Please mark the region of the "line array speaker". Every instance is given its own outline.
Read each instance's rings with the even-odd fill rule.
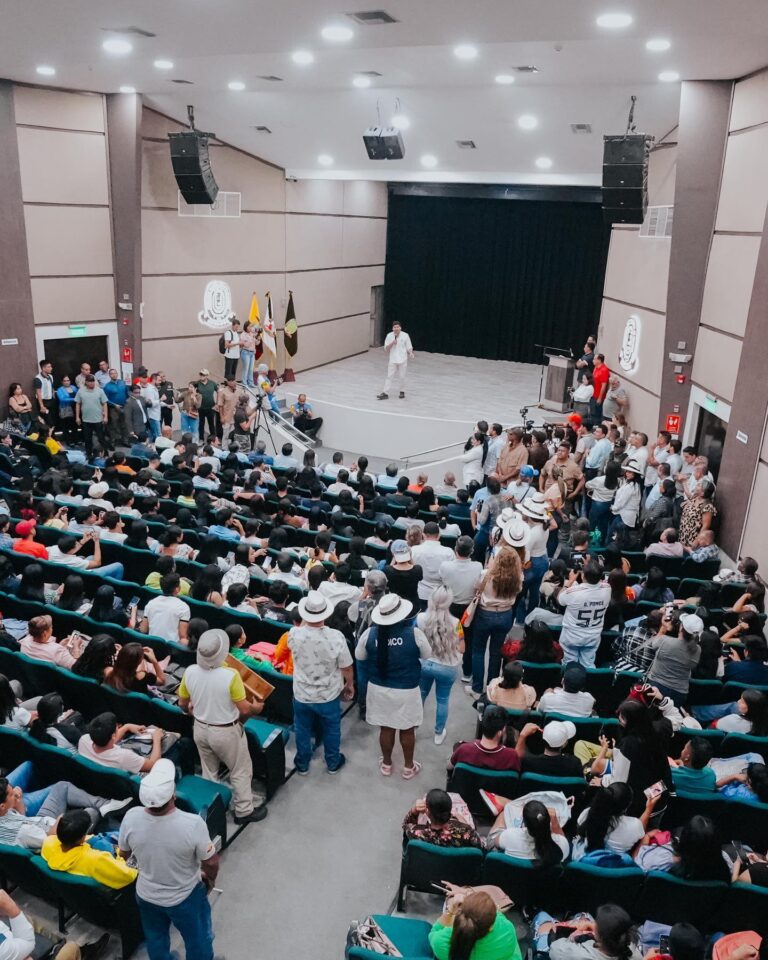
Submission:
[[[605,222],[642,224],[648,205],[647,186],[648,162],[651,137],[643,134],[629,134],[622,136],[604,136],[602,195],[602,207]]]
[[[171,158],[175,178],[180,191],[187,204],[213,204],[216,199],[219,189],[216,183],[211,169],[208,151],[208,138],[195,131],[187,131],[169,134]]]

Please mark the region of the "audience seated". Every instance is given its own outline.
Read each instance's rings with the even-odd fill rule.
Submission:
[[[112,889],[120,889],[133,883],[137,876],[137,870],[127,865],[117,852],[113,843],[108,837],[91,836],[92,822],[86,810],[76,809],[64,813],[56,823],[55,833],[47,836],[42,844],[41,855],[52,870],[65,872],[76,876],[89,877]]]
[[[587,670],[579,664],[571,662],[566,665],[563,672],[562,683],[560,687],[548,690],[541,696],[538,707],[542,713],[556,713],[579,717],[584,717],[592,715],[595,703],[595,699],[593,695],[584,690],[587,680]]]
[[[473,826],[457,818],[452,811],[453,802],[450,795],[442,789],[432,789],[427,793],[425,798],[416,802],[407,813],[403,822],[403,833],[406,840],[417,840],[445,847],[483,847],[483,843]]]
[[[520,759],[516,750],[504,745],[504,741],[508,719],[506,711],[502,707],[488,706],[484,712],[481,722],[481,737],[473,741],[459,743],[454,749],[449,761],[449,770],[459,763],[495,770],[512,770],[516,771],[520,769]]]

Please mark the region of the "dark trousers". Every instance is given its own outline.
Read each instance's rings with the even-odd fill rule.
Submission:
[[[462,657],[462,677],[470,677],[472,674],[472,625],[464,626],[464,638],[465,648]],[[460,620],[467,608],[469,604],[462,604],[452,603],[449,609],[450,614]]]
[[[315,437],[322,425],[323,421],[321,417],[314,418],[307,416],[301,416],[294,418],[293,424],[296,428],[309,437]]]
[[[170,960],[170,928],[172,924],[178,929],[184,942],[187,960],[213,960],[213,932],[210,906],[204,885],[200,883],[188,897],[175,906],[167,907],[151,903],[137,896],[138,907],[146,940],[146,948],[150,960]]]
[[[98,443],[103,447],[107,447],[108,444],[104,434],[104,424],[100,421],[97,423],[91,423],[83,421],[82,424],[83,437],[86,450],[89,454],[92,451],[94,438],[95,437]]]
[[[111,405],[108,408],[108,431],[110,440],[113,445],[122,444],[127,446],[128,442],[125,430],[125,422],[123,416],[123,408]]]
[[[202,442],[207,436],[216,434],[217,428],[216,414],[214,409],[201,409],[199,412],[199,419],[198,424],[199,438]]]
[[[236,376],[239,358],[225,358],[224,371],[224,375],[225,379],[235,378]]]

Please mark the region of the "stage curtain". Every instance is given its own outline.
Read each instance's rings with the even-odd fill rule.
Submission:
[[[586,202],[403,196],[390,194],[384,299],[387,327],[398,319],[413,340],[415,350],[537,363],[542,355],[535,343],[579,349],[589,333],[597,333],[610,229],[603,225],[600,204]]]

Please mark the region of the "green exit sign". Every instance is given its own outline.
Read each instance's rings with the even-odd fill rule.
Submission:
[[[68,327],[70,337],[82,337],[86,336],[87,332],[86,325],[82,324],[70,324]]]

